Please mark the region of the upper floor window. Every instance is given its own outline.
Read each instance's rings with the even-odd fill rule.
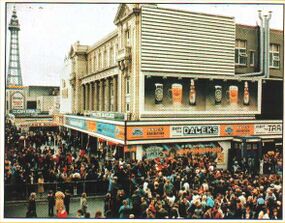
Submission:
[[[109,60],[110,65],[113,65],[114,63],[114,51],[112,46],[110,49],[110,62]]]
[[[250,51],[250,66],[252,66],[252,68],[255,64],[255,52],[254,51]]]
[[[101,53],[99,53],[98,58],[98,69],[100,70],[102,67],[102,58]]]
[[[106,68],[108,66],[107,63],[107,52],[105,49],[103,56],[104,63],[103,67]]]
[[[279,68],[280,66],[280,46],[276,44],[270,44],[270,59],[269,57],[270,68]]]
[[[128,77],[126,80],[126,95],[129,95],[130,93],[130,80]]]
[[[125,45],[128,46],[130,45],[130,30],[129,29],[125,31]]]
[[[94,65],[94,72],[95,72],[97,68],[96,67],[96,57],[94,53],[93,67]]]
[[[235,53],[235,64],[238,65],[246,65],[247,63],[246,45],[246,41],[244,40],[236,40]]]

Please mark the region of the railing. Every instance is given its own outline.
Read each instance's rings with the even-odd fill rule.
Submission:
[[[52,190],[54,193],[59,190],[64,193],[67,189],[72,196],[80,196],[84,191],[88,196],[103,195],[107,193],[108,185],[109,182],[107,180],[103,181],[95,180],[86,180],[82,181],[62,182],[47,183],[41,184],[4,184],[4,196],[5,202],[9,201],[22,200],[27,200],[32,192],[35,192],[37,195],[37,199],[47,199],[48,192]]]

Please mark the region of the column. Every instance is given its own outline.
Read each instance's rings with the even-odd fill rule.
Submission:
[[[103,94],[104,90],[103,92],[104,88],[103,79],[101,79],[99,85],[99,110],[102,111],[103,111],[103,96],[104,98]]]
[[[90,96],[89,98],[90,92],[89,94],[90,90],[90,87],[88,82],[86,85],[86,100],[87,98],[86,103],[86,110],[90,110],[89,106]]]
[[[87,109],[86,105],[87,105],[86,99],[87,101],[86,94],[86,89],[87,91],[86,86],[85,84],[81,86],[83,86],[83,111]]]
[[[93,103],[93,107],[95,111],[98,111],[98,85],[97,87],[98,83],[96,80],[94,83],[94,93],[93,97],[94,99]]]
[[[113,93],[114,91],[113,100],[113,109],[116,113],[117,109],[117,94],[118,96],[117,91],[117,78],[115,75],[113,78]]]
[[[94,101],[93,96],[93,83],[92,81],[89,85],[89,110],[92,111],[93,109],[93,99]]]
[[[84,111],[85,109],[85,102],[84,104],[85,100],[84,95],[85,90],[85,86],[83,85],[81,85],[81,94],[82,108],[81,106],[80,112]],[[74,103],[74,108],[75,110],[74,111],[78,110],[76,109],[75,98],[76,92],[74,87],[74,99],[73,97]],[[78,105],[79,107],[79,102]]]
[[[109,87],[110,85],[108,77],[105,81],[105,111],[109,111],[110,97],[110,89]]]

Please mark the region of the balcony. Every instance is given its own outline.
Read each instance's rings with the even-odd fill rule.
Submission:
[[[128,69],[129,66],[131,61],[131,47],[126,47],[118,51],[118,56],[117,58],[119,69],[123,71],[124,70]]]

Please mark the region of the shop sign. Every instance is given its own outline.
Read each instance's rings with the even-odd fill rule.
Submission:
[[[13,114],[35,114],[40,112],[40,110],[36,109],[12,109],[10,112]]]
[[[282,124],[255,124],[254,128],[255,132],[254,130],[255,135],[265,135],[278,134],[282,134]]]
[[[198,136],[198,137],[203,136],[218,136],[219,134],[219,125],[190,125],[186,126],[171,126],[171,130],[170,131],[171,137],[189,137],[189,136],[193,137]]]
[[[124,121],[124,115],[123,113],[113,112],[92,112],[91,114],[90,112],[90,117],[97,118],[112,120],[120,121]]]
[[[116,126],[115,131],[115,138],[117,139],[124,140],[125,138],[125,130],[124,126]]]
[[[151,146],[147,147],[143,147],[143,154],[146,159],[154,159],[158,157],[164,157],[163,148],[164,147],[156,146]]]
[[[70,126],[73,127],[78,128],[84,130],[86,130],[86,120],[82,119],[67,117],[65,119],[65,124]]]
[[[25,99],[22,93],[18,92],[15,92],[11,97],[12,107],[11,105],[12,109],[24,109],[25,105],[24,107],[25,102],[24,104]]]
[[[87,120],[87,130],[91,132],[96,132],[96,122],[94,121]]]
[[[99,122],[96,123],[97,133],[110,137],[115,138],[115,130],[116,126],[112,124],[103,123]]]
[[[220,128],[220,136],[249,136],[254,135],[254,125],[252,124],[234,124],[230,125],[221,125]]]
[[[145,139],[158,139],[169,138],[170,136],[169,130],[169,126],[143,126],[141,127],[128,127],[127,130],[127,136],[128,140]]]

